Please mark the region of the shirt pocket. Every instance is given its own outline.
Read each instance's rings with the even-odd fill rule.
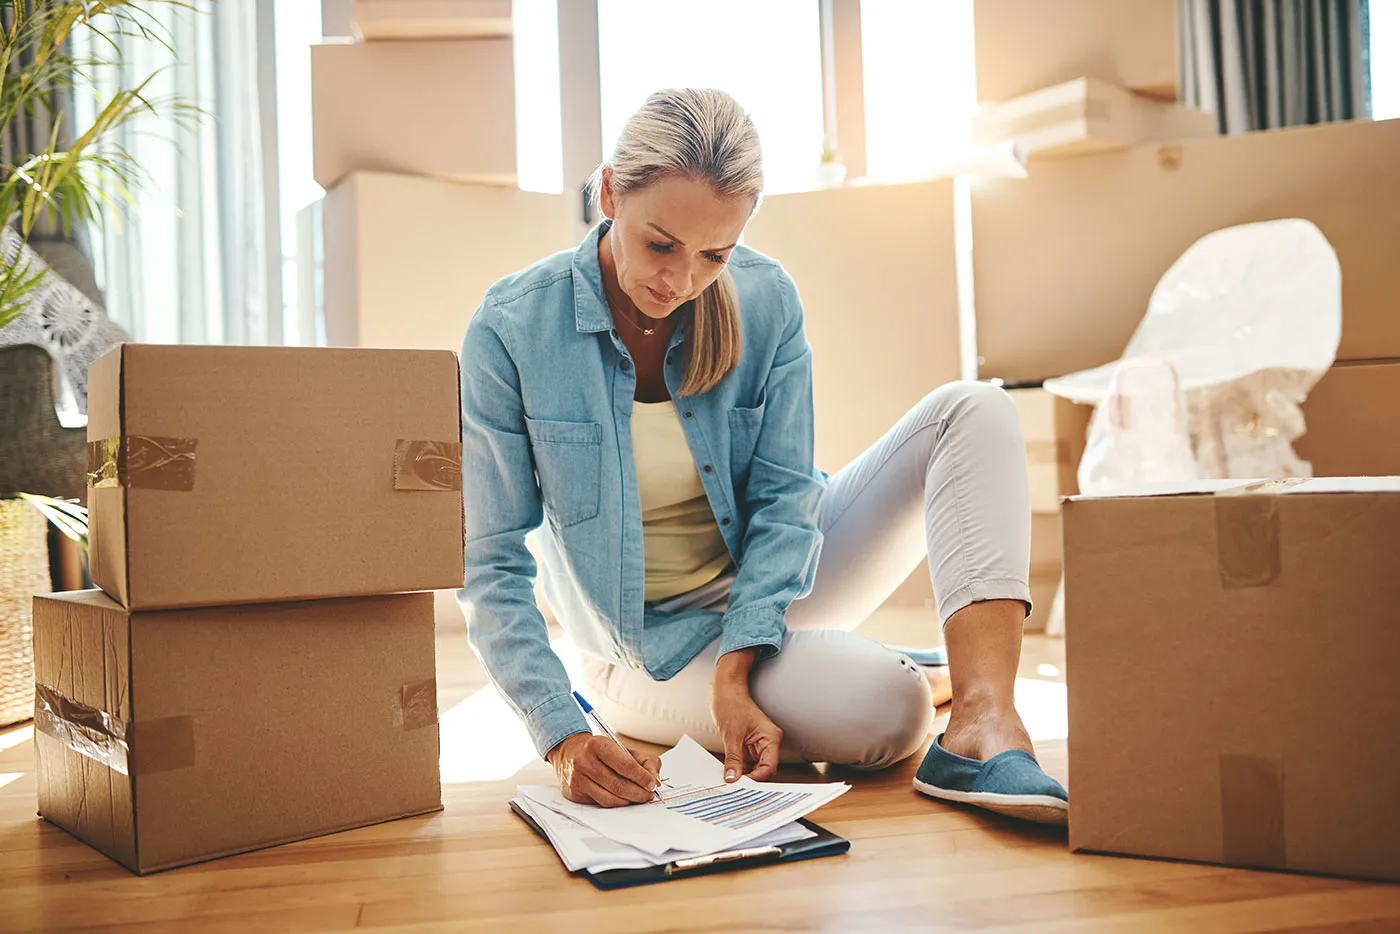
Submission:
[[[545,513],[558,528],[565,528],[596,517],[600,509],[601,457],[602,430],[599,423],[525,418]]]
[[[730,467],[736,489],[740,489],[746,484],[759,437],[763,419],[765,404],[763,400],[755,407],[735,407],[730,409],[728,413],[731,458]]]

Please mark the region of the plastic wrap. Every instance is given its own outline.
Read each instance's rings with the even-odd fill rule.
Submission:
[[[1279,478],[1310,475],[1310,466],[1295,455],[1291,443],[1304,432],[1300,403],[1335,358],[1341,331],[1341,272],[1334,250],[1317,227],[1307,220],[1293,219],[1236,226],[1209,234],[1190,247],[1165,274],[1154,291],[1144,317],[1118,362],[1045,382],[1049,392],[1099,407],[1114,394],[1133,411],[1142,405],[1167,406],[1164,387],[1144,374],[1164,367],[1172,370],[1184,401],[1186,430],[1193,444],[1194,472],[1180,458],[1178,421],[1152,415],[1148,421],[1163,433],[1156,443],[1144,441],[1146,412],[1137,411],[1130,431],[1106,412],[1094,414],[1079,483],[1084,492],[1120,490],[1143,480],[1188,480],[1198,476]],[[1143,370],[1124,387],[1119,371],[1128,363]],[[1142,463],[1142,457],[1161,454],[1160,462]],[[1147,401],[1131,402],[1140,393]]]
[[[1334,360],[1341,334],[1341,270],[1334,250],[1319,229],[1307,220],[1289,219],[1232,227],[1211,233],[1193,244],[1164,275],[1153,292],[1146,313],[1118,362],[1045,382],[1047,392],[1096,406],[1077,475],[1082,493],[1109,493],[1151,484],[1209,478],[1286,478],[1311,476],[1311,465],[1297,457],[1291,444],[1306,431],[1300,405]],[[1063,579],[1047,620],[1046,633],[1059,634],[1064,627]]]

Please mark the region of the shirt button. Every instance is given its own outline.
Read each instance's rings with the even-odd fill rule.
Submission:
[[[688,410],[684,412],[684,416],[686,419],[690,419],[693,417],[693,413]]]
[[[725,517],[721,519],[721,525],[726,526],[730,525],[730,521],[731,521],[729,517]]]
[[[712,465],[707,464],[703,466],[703,471],[708,474],[713,472],[713,468]]]
[[[640,670],[641,666],[638,662],[634,661],[630,663],[631,667],[635,670]]]
[[[620,368],[624,371],[627,371],[631,369],[631,362],[627,359],[623,359],[620,364]]]

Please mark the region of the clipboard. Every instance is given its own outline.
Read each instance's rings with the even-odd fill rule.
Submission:
[[[817,834],[813,837],[780,846],[769,846],[736,850],[639,869],[617,869],[594,873],[582,870],[571,874],[584,877],[600,890],[610,890],[672,881],[691,877],[773,864],[840,855],[850,851],[850,842],[803,818],[799,823]],[[547,843],[547,836],[535,820],[512,801],[510,809]]]

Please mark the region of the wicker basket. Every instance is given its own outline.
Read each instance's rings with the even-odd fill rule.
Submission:
[[[34,595],[51,592],[48,546],[48,524],[42,514],[30,504],[18,499],[0,499],[0,727],[30,719],[33,715],[34,687],[32,628],[32,605]]]

